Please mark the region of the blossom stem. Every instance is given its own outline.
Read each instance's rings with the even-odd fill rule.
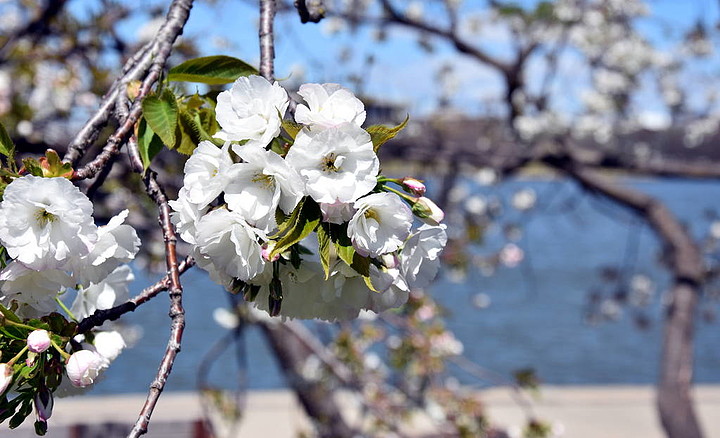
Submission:
[[[55,299],[58,304],[61,308],[74,322],[78,322],[77,318],[74,315],[60,299],[56,295]]]
[[[70,358],[71,355],[65,351],[58,345],[53,341],[51,339],[51,344],[61,355],[66,361]]]
[[[4,324],[11,325],[21,328],[28,329],[32,331],[37,330],[37,328],[35,327],[30,326],[26,324],[20,323],[7,319],[6,319]]]
[[[412,206],[413,205],[417,202],[418,198],[409,195],[391,187],[383,184],[382,188],[387,191],[395,193],[407,202]]]
[[[25,346],[17,355],[7,362],[8,367],[9,366],[13,366],[15,363],[17,361],[27,352],[28,348],[28,347],[26,344]]]

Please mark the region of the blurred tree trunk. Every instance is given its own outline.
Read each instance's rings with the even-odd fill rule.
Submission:
[[[308,416],[314,421],[317,428],[318,435],[323,438],[349,438],[356,436],[356,432],[345,422],[334,395],[334,391],[326,386],[325,382],[310,380],[303,376],[302,369],[308,359],[313,353],[297,336],[294,331],[290,330],[283,324],[259,321],[258,323],[269,342],[289,384],[297,395]]]

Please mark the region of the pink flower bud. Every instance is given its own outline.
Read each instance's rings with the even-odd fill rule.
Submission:
[[[52,393],[46,388],[36,393],[34,400],[34,404],[36,412],[37,420],[41,422],[45,422],[51,417],[54,403]]]
[[[270,256],[275,246],[274,241],[272,244],[268,243],[267,243],[262,246],[261,255],[264,260],[269,262],[273,262],[278,260],[280,256],[281,255],[277,254],[271,258]]]
[[[27,343],[28,349],[32,352],[37,353],[41,353],[48,349],[51,344],[49,333],[45,330],[35,330],[29,334],[27,338]]]
[[[420,196],[412,207],[412,212],[427,224],[437,226],[444,218],[444,212],[432,201],[428,198]]]
[[[12,382],[14,372],[12,366],[6,363],[2,363],[0,366],[0,394],[3,394],[5,392]]]
[[[72,384],[77,387],[85,387],[91,385],[97,377],[100,371],[104,366],[104,361],[102,357],[93,351],[89,350],[80,350],[73,354],[68,360],[66,367],[67,374]]]
[[[414,178],[406,177],[401,180],[401,182],[404,190],[416,196],[422,196],[426,193],[426,188],[424,184],[420,181]]]

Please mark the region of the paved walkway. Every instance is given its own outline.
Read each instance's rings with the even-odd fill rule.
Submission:
[[[543,386],[539,397],[532,403],[535,416],[550,422],[567,438],[659,438],[663,436],[655,416],[653,390],[650,386]],[[143,404],[144,394],[69,398],[56,400],[55,409],[50,425],[49,437],[68,438],[112,438],[125,436]],[[291,393],[284,391],[258,391],[248,394],[248,409],[238,431],[234,436],[241,437],[295,438],[299,430],[308,430],[308,422]],[[202,409],[199,397],[193,393],[164,393],[161,398],[150,425],[148,437],[202,438],[201,423]],[[483,391],[483,397],[493,424],[517,430],[526,420],[525,412],[513,398],[511,391],[502,388]],[[699,386],[695,392],[701,418],[707,438],[720,438],[720,385]],[[10,432],[4,424],[0,430],[0,437],[33,437],[32,422],[27,420],[19,429]],[[416,425],[419,430],[428,431],[429,422],[421,418]]]

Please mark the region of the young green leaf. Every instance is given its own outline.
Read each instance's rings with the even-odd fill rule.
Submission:
[[[282,119],[281,123],[283,128],[294,141],[297,135],[302,129],[302,125],[299,124],[289,119]]]
[[[368,276],[363,276],[363,279],[366,285],[371,291],[375,292],[379,292],[374,286],[370,277]]]
[[[140,121],[138,125],[137,139],[138,141],[138,147],[144,168],[145,170],[149,167],[152,160],[162,149],[164,145],[160,139],[148,125],[144,116]]]
[[[227,56],[219,55],[192,59],[170,69],[167,77],[169,81],[177,81],[196,82],[214,85],[218,85],[231,83],[241,76],[247,76],[259,73],[257,69],[238,59]]]
[[[370,260],[368,257],[364,257],[356,252],[354,253],[352,262],[350,265],[354,270],[364,277],[369,277],[370,273],[369,266],[370,268]]]
[[[178,121],[178,108],[175,96],[169,89],[165,88],[161,95],[154,94],[146,96],[142,103],[143,113],[148,125],[160,138],[164,144],[170,148],[174,147],[176,140],[176,128]]]
[[[15,148],[14,144],[11,139],[4,126],[0,122],[0,153],[10,158],[14,158],[14,152]]]
[[[299,242],[312,232],[319,225],[322,214],[319,205],[309,197],[305,197],[297,206],[288,220],[281,225],[279,231],[273,238],[279,237],[270,255],[271,259],[277,255],[281,254],[293,245]]]
[[[23,165],[28,173],[35,176],[43,177],[43,170],[40,164],[36,159],[32,157],[27,158],[23,159]]]
[[[73,173],[72,164],[62,162],[57,152],[49,148],[46,152],[46,156],[39,159],[39,163],[43,170],[43,175],[46,177],[60,177],[71,178]]]
[[[203,138],[201,129],[195,121],[191,114],[188,111],[182,110],[179,113],[176,137],[175,149],[181,154],[190,155],[194,150]]]
[[[333,247],[329,230],[329,224],[322,223],[316,229],[319,246],[319,254],[324,273],[325,273],[325,280],[329,279],[330,271],[330,267],[334,261],[333,259],[336,254],[332,251]]]
[[[370,126],[365,130],[370,134],[374,150],[376,153],[382,145],[396,136],[401,130],[405,128],[409,120],[409,116],[406,116],[406,119],[400,124],[392,128],[384,125],[374,125]]]
[[[6,318],[14,322],[20,323],[21,319],[13,312],[12,311],[1,304],[0,305],[0,313]]]

